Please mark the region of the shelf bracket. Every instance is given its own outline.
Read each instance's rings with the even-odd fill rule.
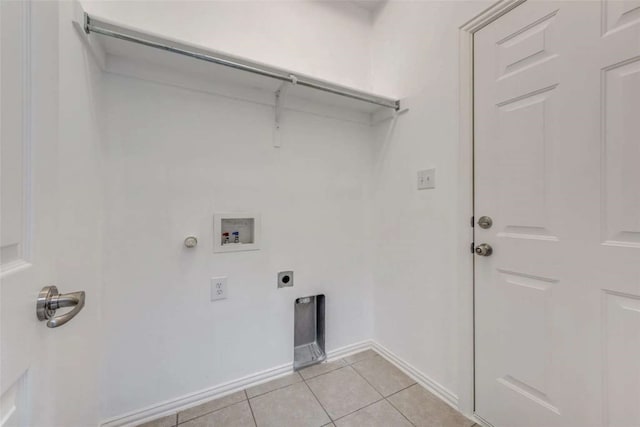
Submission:
[[[293,75],[289,75],[291,80],[287,82],[283,82],[275,93],[275,107],[274,128],[273,145],[276,149],[281,147],[281,131],[283,112],[286,95],[291,86],[297,84],[297,78]]]

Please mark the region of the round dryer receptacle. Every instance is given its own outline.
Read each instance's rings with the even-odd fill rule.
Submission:
[[[293,271],[283,271],[278,273],[277,284],[278,288],[287,287],[292,287],[293,285]]]

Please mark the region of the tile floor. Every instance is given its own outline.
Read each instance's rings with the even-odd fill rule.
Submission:
[[[344,427],[405,427],[417,426],[432,427],[471,427],[475,424],[463,416],[416,383],[371,349],[338,360],[313,366],[269,382],[240,391],[226,396],[144,424],[140,427],[248,427],[321,427],[325,426]]]

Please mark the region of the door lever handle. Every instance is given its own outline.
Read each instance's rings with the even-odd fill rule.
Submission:
[[[41,321],[47,320],[47,327],[52,328],[64,325],[79,313],[85,305],[85,292],[81,291],[64,294],[60,294],[56,286],[45,286],[40,292],[37,299],[37,304],[36,311],[38,319]],[[66,307],[74,307],[72,310],[59,316],[54,317],[57,309]]]

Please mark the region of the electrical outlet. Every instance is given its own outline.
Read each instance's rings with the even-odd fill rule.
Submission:
[[[211,301],[215,301],[225,299],[227,298],[227,277],[216,277],[211,279]]]
[[[419,171],[418,170],[417,177],[417,189],[420,190],[427,189],[431,189],[435,188],[435,169],[428,169]]]

